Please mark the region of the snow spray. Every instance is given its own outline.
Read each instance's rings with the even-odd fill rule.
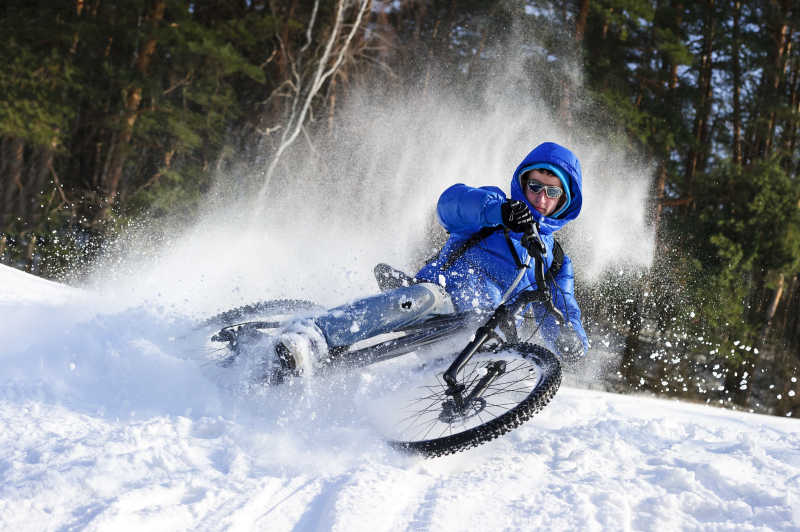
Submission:
[[[185,312],[209,313],[254,300],[284,297],[311,299],[328,306],[376,292],[372,269],[377,262],[388,262],[413,274],[438,248],[445,236],[435,217],[436,200],[445,188],[459,182],[474,186],[495,185],[507,191],[514,168],[533,147],[546,140],[561,143],[577,153],[583,168],[584,196],[582,215],[558,234],[574,263],[578,283],[592,283],[609,267],[636,268],[650,265],[654,238],[646,219],[646,203],[653,170],[636,160],[620,146],[602,140],[587,127],[565,124],[546,105],[540,91],[525,80],[536,76],[508,59],[481,94],[464,98],[433,79],[423,88],[390,94],[355,90],[338,113],[333,130],[311,141],[298,140],[282,159],[266,190],[261,189],[268,160],[257,157],[218,177],[200,216],[188,228],[162,225],[157,229],[165,238],[153,245],[153,227],[131,232],[120,240],[112,282],[104,285],[127,302],[156,298]],[[97,271],[109,272],[107,262]]]
[[[308,299],[329,307],[378,291],[371,271],[377,262],[387,262],[412,274],[437,251],[446,236],[436,220],[435,206],[441,192],[458,181],[472,186],[495,185],[507,191],[514,168],[532,148],[544,141],[559,142],[574,151],[582,163],[584,190],[583,210],[579,218],[558,234],[575,265],[577,283],[591,283],[610,267],[638,269],[650,265],[654,237],[646,222],[646,203],[652,170],[629,156],[625,149],[593,134],[591,128],[565,122],[552,112],[539,88],[529,82],[537,73],[525,72],[519,61],[506,57],[488,85],[468,97],[453,91],[443,77],[434,76],[424,85],[399,91],[354,89],[338,110],[333,129],[296,142],[284,154],[267,187],[263,187],[269,159],[258,155],[220,173],[199,215],[189,223],[144,220],[121,237],[114,248],[98,265],[93,285],[115,311],[142,306],[159,309],[160,314],[202,317],[236,306],[276,298]],[[356,376],[339,384],[313,385],[297,400],[278,399],[296,406],[294,416],[325,421],[307,423],[299,433],[281,432],[303,447],[337,424],[342,432],[332,437],[340,446],[364,437],[358,415],[337,416],[337,412],[353,410],[346,399],[367,385]],[[239,411],[255,409],[256,424],[271,435],[288,410],[272,408],[275,392],[267,392],[263,401],[251,394],[242,404],[220,392],[218,403],[237,402]],[[158,341],[162,353],[168,351],[168,344]]]

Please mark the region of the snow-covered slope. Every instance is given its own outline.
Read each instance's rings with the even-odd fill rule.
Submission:
[[[245,392],[218,369],[199,363],[188,320],[152,304],[112,305],[103,297],[52,283],[0,266],[0,333],[4,338],[0,356],[0,530],[537,530],[800,530],[800,425],[795,419],[775,418],[677,402],[562,388],[549,406],[533,420],[500,439],[460,455],[431,460],[400,455],[385,446],[371,424],[365,406],[369,384],[381,375],[375,368],[308,382],[300,387]]]

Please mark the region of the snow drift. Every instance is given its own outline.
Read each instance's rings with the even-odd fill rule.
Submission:
[[[284,389],[246,390],[192,354],[191,321],[168,308],[144,304],[121,309],[97,292],[79,291],[0,266],[3,348],[0,357],[0,529],[9,530],[322,530],[610,529],[659,530],[796,530],[800,525],[800,426],[796,420],[727,411],[706,406],[564,388],[543,412],[514,432],[469,452],[430,461],[396,453],[384,445],[365,412],[369,386],[381,373],[369,368]]]

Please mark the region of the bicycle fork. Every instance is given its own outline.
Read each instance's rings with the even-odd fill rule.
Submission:
[[[501,304],[483,326],[477,329],[475,336],[459,354],[443,375],[443,379],[448,386],[444,393],[452,398],[452,405],[445,405],[445,411],[454,410],[448,414],[465,414],[472,403],[480,398],[491,383],[506,372],[505,362],[497,361],[489,363],[486,368],[486,373],[465,396],[466,384],[458,382],[458,375],[478,350],[491,338],[497,336],[494,330],[499,327],[506,333],[506,343],[513,343],[517,341],[516,331],[513,320],[517,311],[528,304],[535,302],[543,303],[555,314],[557,318],[563,320],[563,315],[553,306],[550,293],[542,289],[521,293],[514,301]]]
[[[545,260],[546,248],[539,233],[537,224],[532,224],[525,232],[521,242],[529,253],[524,263],[518,257],[509,236],[509,231],[505,229],[505,236],[515,260],[520,270],[512,284],[503,296],[500,304],[486,323],[476,331],[475,336],[460,353],[443,375],[443,379],[447,385],[446,395],[451,396],[453,405],[445,404],[443,413],[464,415],[472,402],[479,399],[483,393],[492,382],[505,372],[505,363],[493,362],[487,365],[487,372],[476,384],[465,398],[463,394],[467,385],[458,382],[457,375],[486,341],[495,336],[494,329],[508,324],[508,329],[502,329],[506,336],[506,343],[512,343],[517,341],[514,316],[518,310],[533,302],[540,302],[554,315],[559,322],[564,323],[564,316],[554,305],[545,278]],[[531,257],[535,258],[534,271],[537,286],[536,290],[524,291],[512,302],[508,301],[529,266]]]
[[[452,407],[445,406],[446,415],[463,414],[474,401],[478,400],[489,386],[500,376],[505,373],[506,365],[505,361],[495,361],[488,364],[486,368],[486,373],[464,397],[466,385],[458,382],[457,376],[472,357],[489,339],[495,336],[494,329],[509,317],[509,310],[506,304],[502,304],[493,314],[485,324],[477,329],[475,336],[460,353],[443,375],[443,379],[447,385],[446,395],[452,396]],[[447,412],[450,408],[453,412]]]

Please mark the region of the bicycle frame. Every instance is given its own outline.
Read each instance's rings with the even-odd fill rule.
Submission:
[[[555,308],[545,275],[545,247],[536,226],[532,225],[523,235],[522,243],[528,253],[525,263],[521,262],[508,231],[506,238],[519,271],[496,307],[489,313],[478,309],[450,314],[433,315],[421,322],[401,327],[383,327],[380,334],[373,334],[348,345],[332,348],[313,370],[360,367],[398,357],[433,344],[438,348],[419,353],[423,363],[401,372],[395,385],[386,387],[381,380],[375,384],[389,399],[398,400],[390,444],[394,447],[433,456],[464,450],[497,437],[525,422],[552,399],[561,382],[561,364],[553,353],[541,345],[521,341],[517,328],[520,310],[533,303],[541,305],[563,323],[565,317]],[[246,375],[257,383],[274,384],[283,383],[287,375],[274,368],[274,360],[266,360],[273,346],[269,339],[294,319],[305,319],[326,309],[307,300],[274,300],[259,302],[227,311],[206,321],[203,327],[218,323],[225,324],[211,337],[211,341],[227,343],[228,356],[216,362],[223,367],[232,366],[239,355],[244,354]],[[388,264],[375,274],[382,292],[394,287],[381,285],[381,273],[387,280],[398,278],[405,286],[417,280],[406,276],[398,277]],[[513,293],[532,266],[537,288]],[[453,352],[465,343],[465,347],[453,358]],[[247,321],[248,316],[259,321]]]
[[[479,398],[483,392],[494,380],[506,371],[502,364],[493,365],[472,389],[466,398],[462,395],[467,386],[459,383],[457,376],[474,355],[493,337],[501,345],[519,343],[514,316],[527,305],[537,302],[542,304],[563,323],[563,315],[554,305],[545,280],[545,267],[544,256],[546,249],[534,223],[523,235],[522,242],[530,256],[523,264],[514,253],[514,259],[521,270],[503,296],[500,304],[483,324],[478,327],[471,341],[463,348],[443,375],[447,388],[447,395],[452,396],[455,407],[454,412],[463,411],[471,401]],[[332,366],[360,367],[400,356],[468,330],[480,321],[480,311],[467,311],[446,315],[435,316],[423,322],[396,330],[395,333],[404,333],[403,336],[377,342],[372,345],[355,349],[350,345],[332,348],[328,362]],[[230,363],[237,356],[242,340],[268,329],[281,327],[281,321],[262,320],[238,323],[224,327],[210,339],[228,343],[233,354],[221,363]],[[512,293],[522,278],[532,259],[537,289],[524,291],[511,299]],[[497,328],[504,334],[505,340],[494,332]]]

